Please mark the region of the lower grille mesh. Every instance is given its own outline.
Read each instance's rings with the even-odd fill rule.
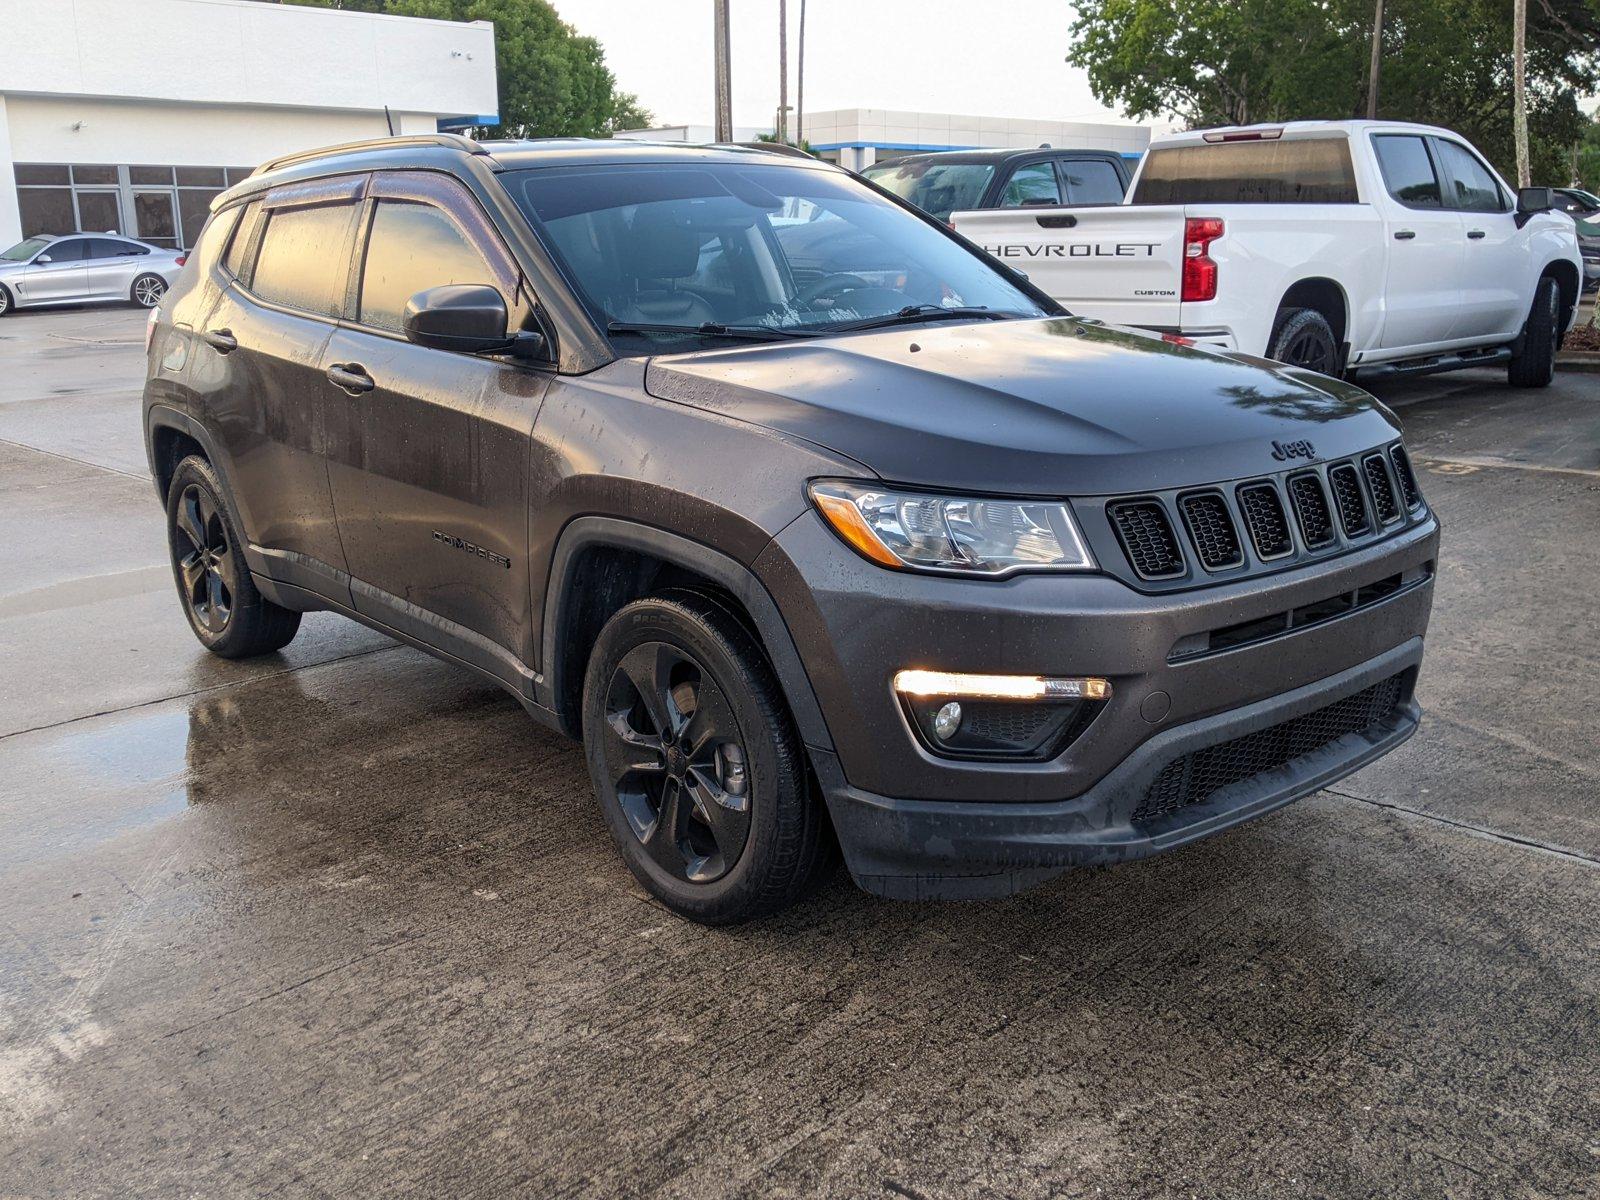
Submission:
[[[1173,578],[1184,573],[1184,562],[1171,525],[1161,504],[1154,500],[1119,503],[1108,509],[1108,513],[1133,567],[1140,576],[1147,579]]]
[[[1392,715],[1400,703],[1404,681],[1404,672],[1313,712],[1179,757],[1167,765],[1150,785],[1132,818],[1137,825],[1205,800],[1222,789],[1283,766],[1324,747],[1350,733],[1365,730]]]

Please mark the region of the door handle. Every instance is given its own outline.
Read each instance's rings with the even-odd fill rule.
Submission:
[[[372,391],[376,383],[359,364],[335,364],[329,367],[327,374],[328,379],[343,390],[352,395],[359,395]]]
[[[213,331],[206,331],[201,334],[202,339],[220,354],[228,354],[237,348],[238,344],[237,340],[227,328]]]
[[[1397,240],[1410,240],[1415,238],[1416,234],[1414,230],[1396,230],[1392,236]]]
[[[1479,229],[1467,231],[1467,237],[1474,240],[1483,239],[1486,235],[1486,231]]]

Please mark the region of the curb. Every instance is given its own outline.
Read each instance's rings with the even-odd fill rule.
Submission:
[[[1600,351],[1560,351],[1556,357],[1556,367],[1561,370],[1577,372],[1600,372]]]

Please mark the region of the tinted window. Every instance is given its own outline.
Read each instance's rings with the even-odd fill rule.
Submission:
[[[359,320],[366,325],[399,331],[406,302],[421,290],[448,284],[495,284],[495,276],[478,250],[441,210],[425,204],[380,200],[374,213],[362,276]]]
[[[104,259],[130,257],[147,254],[148,250],[136,244],[116,239],[97,238],[90,240],[88,257],[92,259]]]
[[[64,188],[19,187],[16,191],[23,235],[58,234],[73,231],[77,228],[71,189]]]
[[[1387,191],[1398,201],[1411,207],[1439,207],[1441,203],[1441,189],[1424,141],[1420,136],[1385,135],[1373,138],[1373,143]]]
[[[1434,143],[1439,153],[1442,167],[1447,177],[1446,206],[1464,211],[1493,212],[1505,211],[1506,204],[1500,187],[1488,169],[1472,154],[1459,144],[1441,139],[1435,139]]]
[[[1343,138],[1245,141],[1151,148],[1131,202],[1138,204],[1236,203],[1357,203],[1357,191],[1347,140]]]
[[[236,232],[230,242],[223,264],[224,270],[237,277],[243,277],[245,261],[259,209],[255,203],[242,210],[247,214],[247,218],[239,221]]]
[[[68,185],[70,181],[69,167],[62,165],[31,164],[16,163],[13,167],[15,182],[19,185]]]
[[[51,243],[45,252],[53,263],[59,263],[73,261],[80,261],[85,258],[86,244],[83,239],[64,239]]]
[[[1067,186],[1066,202],[1073,205],[1119,204],[1124,196],[1124,184],[1114,165],[1104,160],[1083,160],[1079,161],[1063,161],[1059,165]]]
[[[980,163],[948,163],[935,160],[921,160],[894,164],[865,171],[864,175],[874,183],[942,220],[955,211],[976,208],[995,171],[992,165]]]
[[[999,203],[1001,207],[1013,207],[1031,204],[1059,205],[1062,199],[1054,168],[1050,161],[1017,167],[1004,187]]]
[[[189,256],[197,258],[199,270],[208,271],[214,264],[217,256],[225,244],[243,209],[235,206],[220,211],[212,216],[203,227]]]
[[[251,289],[264,299],[320,315],[337,316],[342,312],[349,264],[351,227],[357,210],[355,205],[342,204],[272,210],[252,275]]]
[[[799,166],[718,161],[679,166],[546,168],[501,176],[601,320],[673,326],[670,337],[695,338],[701,324],[754,325],[794,331],[823,330],[837,324],[893,314],[909,306],[940,308],[978,306],[1036,317],[1042,311],[999,267],[844,173]],[[618,332],[629,353],[650,353],[652,334]]]

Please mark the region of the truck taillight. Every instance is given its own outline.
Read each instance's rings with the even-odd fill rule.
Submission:
[[[1188,218],[1185,222],[1185,242],[1181,298],[1183,302],[1210,301],[1217,296],[1218,265],[1209,255],[1210,244],[1224,234],[1224,222],[1218,218]]]

